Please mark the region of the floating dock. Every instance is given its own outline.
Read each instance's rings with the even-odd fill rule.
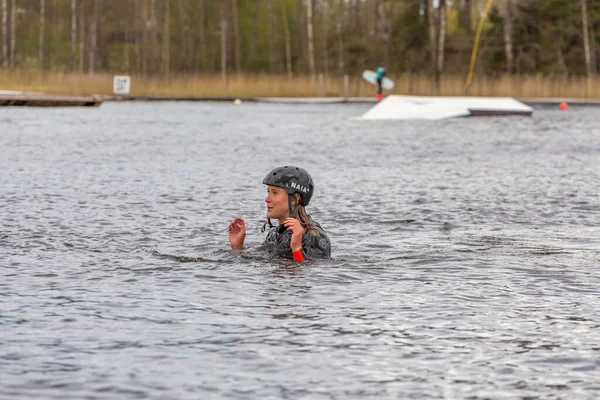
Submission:
[[[287,104],[329,104],[352,103],[362,103],[369,104],[378,102],[375,98],[355,97],[261,97],[234,97],[230,96],[218,97],[184,96],[143,96],[134,95],[130,96],[100,96],[106,101],[130,101],[153,102],[175,101],[186,102],[235,102],[233,101],[260,103]]]
[[[192,102],[233,102],[237,104],[246,102],[257,103],[288,104],[355,104],[375,104],[382,103],[389,97],[400,97],[405,99],[446,99],[451,102],[456,112],[461,113],[461,110],[456,110],[456,99],[462,99],[475,103],[475,107],[468,107],[470,116],[479,115],[515,115],[513,111],[494,109],[492,113],[484,108],[479,109],[476,103],[484,97],[446,97],[424,96],[404,96],[390,95],[379,101],[373,97],[242,97],[224,96],[220,97],[198,96],[142,96],[96,95],[58,95],[30,92],[8,91],[0,90],[0,106],[62,107],[95,107],[100,105],[104,102],[116,101],[133,102],[167,102],[171,101]],[[565,102],[571,106],[600,107],[600,100],[592,99],[563,99],[541,98],[526,98],[522,99],[511,99],[529,107],[558,107],[560,103]],[[525,115],[531,115],[533,110],[521,109],[515,114]],[[496,100],[500,98],[486,98]],[[438,106],[427,106],[434,108]]]
[[[170,101],[193,102],[233,102],[237,100],[243,103],[249,102],[256,103],[291,104],[345,104],[349,103],[356,104],[375,104],[380,101],[374,97],[244,97],[222,96],[139,96],[137,95],[125,96],[101,95],[99,96],[103,101],[160,102]],[[560,103],[566,102],[571,106],[583,106],[600,107],[600,100],[592,99],[577,99],[567,98],[563,99],[547,98],[520,98],[516,100],[530,107],[558,107]],[[471,99],[478,99],[482,97],[465,97]],[[426,96],[404,96],[407,97],[428,97]],[[455,99],[455,97],[445,97],[449,99]],[[440,98],[435,96],[427,96],[433,98]],[[384,98],[394,95],[390,95]]]
[[[39,93],[8,91],[0,91],[0,106],[20,106],[43,107],[96,107],[103,103],[103,98],[98,96],[58,95]]]

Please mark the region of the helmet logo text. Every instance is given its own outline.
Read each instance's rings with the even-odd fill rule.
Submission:
[[[287,186],[291,187],[303,193],[307,193],[310,191],[309,188],[307,188],[296,183],[297,182],[292,182],[287,185]]]

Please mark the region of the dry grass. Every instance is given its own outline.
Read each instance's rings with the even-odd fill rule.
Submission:
[[[250,74],[230,75],[225,82],[220,75],[177,75],[173,74],[168,77],[152,75],[132,76],[132,95],[157,96],[241,97],[341,97],[345,95],[352,97],[373,97],[376,89],[358,76],[349,79],[348,93],[345,93],[344,80],[338,76],[313,79],[308,76],[299,76],[289,79],[284,75]],[[465,78],[461,76],[444,76],[438,86],[431,77],[419,75],[398,75],[390,74],[397,84],[391,93],[397,94],[457,96],[462,95],[489,96],[508,96],[520,98],[589,98],[600,99],[600,78],[594,78],[589,84],[585,78],[548,77],[536,76],[504,76],[496,78],[486,77],[476,78],[468,93],[464,88]],[[0,68],[0,90],[32,91],[59,94],[112,94],[113,74],[83,74]]]

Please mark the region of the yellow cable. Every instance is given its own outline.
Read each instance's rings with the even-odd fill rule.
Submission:
[[[476,33],[475,42],[472,51],[470,66],[468,74],[467,81],[465,87],[465,91],[471,86],[474,67],[475,65],[478,46],[482,28],[485,20],[494,0],[488,0],[487,4],[479,21]]]

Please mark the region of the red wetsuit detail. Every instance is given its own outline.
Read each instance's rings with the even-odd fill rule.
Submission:
[[[292,253],[294,261],[304,261],[304,257],[301,250],[299,250]]]

